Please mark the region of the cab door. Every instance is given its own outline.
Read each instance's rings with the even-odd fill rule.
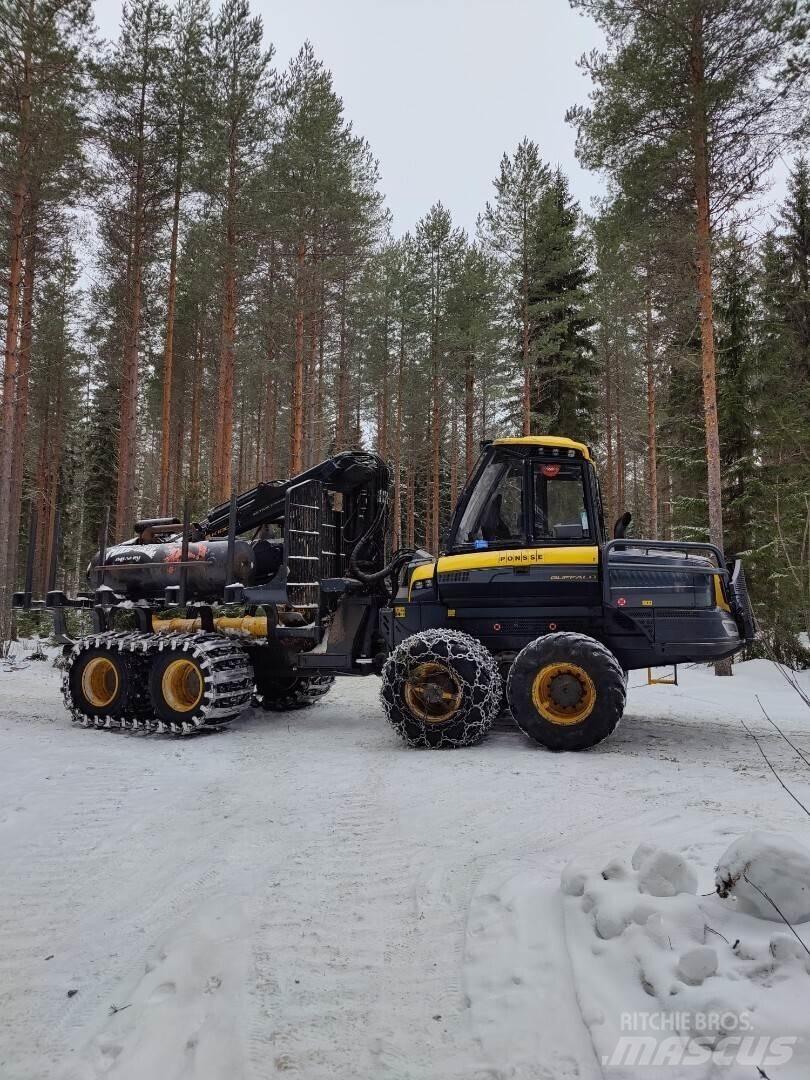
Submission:
[[[476,475],[464,509],[456,525],[453,549],[437,561],[438,597],[449,605],[476,606],[501,602],[521,606],[548,606],[591,605],[599,601],[598,561],[598,521],[592,493],[590,467],[582,460],[529,454],[496,452]]]

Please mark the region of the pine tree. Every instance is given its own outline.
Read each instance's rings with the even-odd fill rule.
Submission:
[[[234,413],[234,391],[237,323],[239,306],[239,248],[248,239],[255,227],[246,213],[242,191],[260,162],[260,149],[268,135],[268,123],[272,49],[264,49],[262,19],[250,14],[247,0],[225,0],[214,25],[209,60],[212,83],[212,99],[208,130],[208,158],[206,162],[209,194],[217,201],[222,213],[222,280],[221,332],[213,461],[213,486],[215,499],[227,499],[231,491]]]
[[[0,14],[3,33],[0,39],[0,187],[7,216],[7,250],[3,352],[2,399],[0,406],[0,640],[8,630],[9,595],[16,573],[29,383],[32,360],[31,346],[37,275],[48,246],[47,222],[56,209],[65,210],[74,205],[84,187],[83,163],[84,109],[88,87],[88,45],[92,35],[92,17],[87,0],[69,0],[55,7],[36,0],[2,0]]]
[[[158,231],[163,219],[168,188],[165,157],[163,100],[167,73],[170,18],[168,10],[160,0],[135,0],[124,9],[120,36],[102,69],[102,105],[100,129],[108,159],[106,173],[107,244],[118,257],[116,271],[124,280],[120,376],[115,523],[117,533],[124,536],[131,527],[136,508],[136,450],[141,372],[140,352],[143,338],[144,293],[148,268],[157,256]]]
[[[189,190],[192,170],[199,156],[200,128],[205,116],[204,81],[204,40],[210,17],[208,0],[179,0],[174,12],[166,85],[168,122],[165,139],[172,144],[173,185],[167,290],[166,323],[162,370],[160,487],[160,514],[168,515],[171,489],[170,457],[177,444],[173,437],[172,413],[175,376],[175,333],[177,290],[177,266],[182,200]]]

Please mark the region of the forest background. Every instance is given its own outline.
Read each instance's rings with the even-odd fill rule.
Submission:
[[[591,443],[598,457],[607,517],[631,510],[635,536],[711,540],[743,556],[769,649],[796,663],[810,659],[810,453],[810,201],[808,0],[570,0],[602,31],[604,46],[581,60],[592,90],[559,121],[575,125],[579,162],[603,176],[606,195],[585,209],[572,197],[568,178],[529,136],[493,163],[492,195],[469,232],[438,202],[404,235],[395,235],[372,146],[352,128],[332,77],[308,42],[286,66],[275,66],[270,28],[241,0],[212,9],[205,0],[135,0],[123,6],[116,39],[98,41],[89,0],[0,0],[0,637],[10,636],[9,595],[20,582],[31,521],[36,519],[35,589],[42,590],[55,563],[60,587],[76,591],[110,509],[110,538],[130,536],[135,518],[177,512],[187,497],[195,514],[262,479],[288,476],[340,449],[362,445],[379,451],[393,467],[391,546],[419,545],[435,552],[481,440],[503,434],[564,434]],[[778,162],[788,173],[782,205],[764,216],[759,201]]]

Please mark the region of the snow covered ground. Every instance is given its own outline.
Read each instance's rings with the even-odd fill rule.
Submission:
[[[673,964],[702,933],[688,913],[674,921],[683,937],[666,944],[666,921],[658,922],[661,955],[643,980],[634,949],[644,926],[606,938],[595,932],[594,905],[620,907],[635,873],[629,861],[640,842],[652,842],[683,856],[698,871],[697,897],[651,898],[656,912],[670,903],[699,905],[714,931],[744,938],[737,950],[715,937],[721,972],[699,986],[722,1007],[736,984],[735,1006],[768,1009],[768,1001],[784,1002],[784,986],[804,1006],[785,1013],[786,1036],[803,1014],[810,1034],[810,982],[797,947],[781,942],[782,961],[768,962],[769,940],[787,928],[743,915],[712,895],[715,864],[734,839],[754,829],[780,830],[810,844],[810,822],[777,782],[739,720],[747,722],[793,792],[810,806],[810,770],[765,721],[754,697],[810,758],[810,711],[766,661],[738,665],[733,681],[700,669],[682,669],[680,687],[647,686],[644,673],[632,673],[626,716],[613,738],[585,754],[551,755],[504,729],[474,749],[438,752],[404,750],[386,724],[377,702],[377,679],[346,680],[310,710],[280,715],[249,713],[227,733],[181,741],[72,728],[61,704],[58,673],[43,662],[0,674],[0,1071],[1,1080],[257,1080],[284,1075],[316,1080],[585,1080],[614,1073],[602,1063],[621,1012],[659,1009],[668,951]],[[704,1078],[706,1071],[686,1064],[614,1072],[618,1075]],[[560,893],[560,873],[572,858],[584,867],[583,896]],[[798,1049],[793,1062],[767,1071],[771,1080],[808,1076],[806,1050]],[[625,860],[615,879],[599,874],[614,859]],[[797,929],[810,944],[810,922]]]

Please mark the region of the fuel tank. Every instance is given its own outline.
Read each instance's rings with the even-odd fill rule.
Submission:
[[[181,540],[142,545],[132,541],[106,549],[103,579],[105,585],[132,600],[162,597],[168,586],[179,585],[182,554]],[[226,584],[239,583],[247,586],[257,583],[258,577],[266,577],[269,570],[267,553],[244,540],[236,539],[232,580],[227,582],[228,556],[228,541],[211,540],[188,544],[186,595],[189,600],[219,599]],[[88,580],[92,590],[97,588],[101,580],[99,552],[95,554],[88,569]]]

